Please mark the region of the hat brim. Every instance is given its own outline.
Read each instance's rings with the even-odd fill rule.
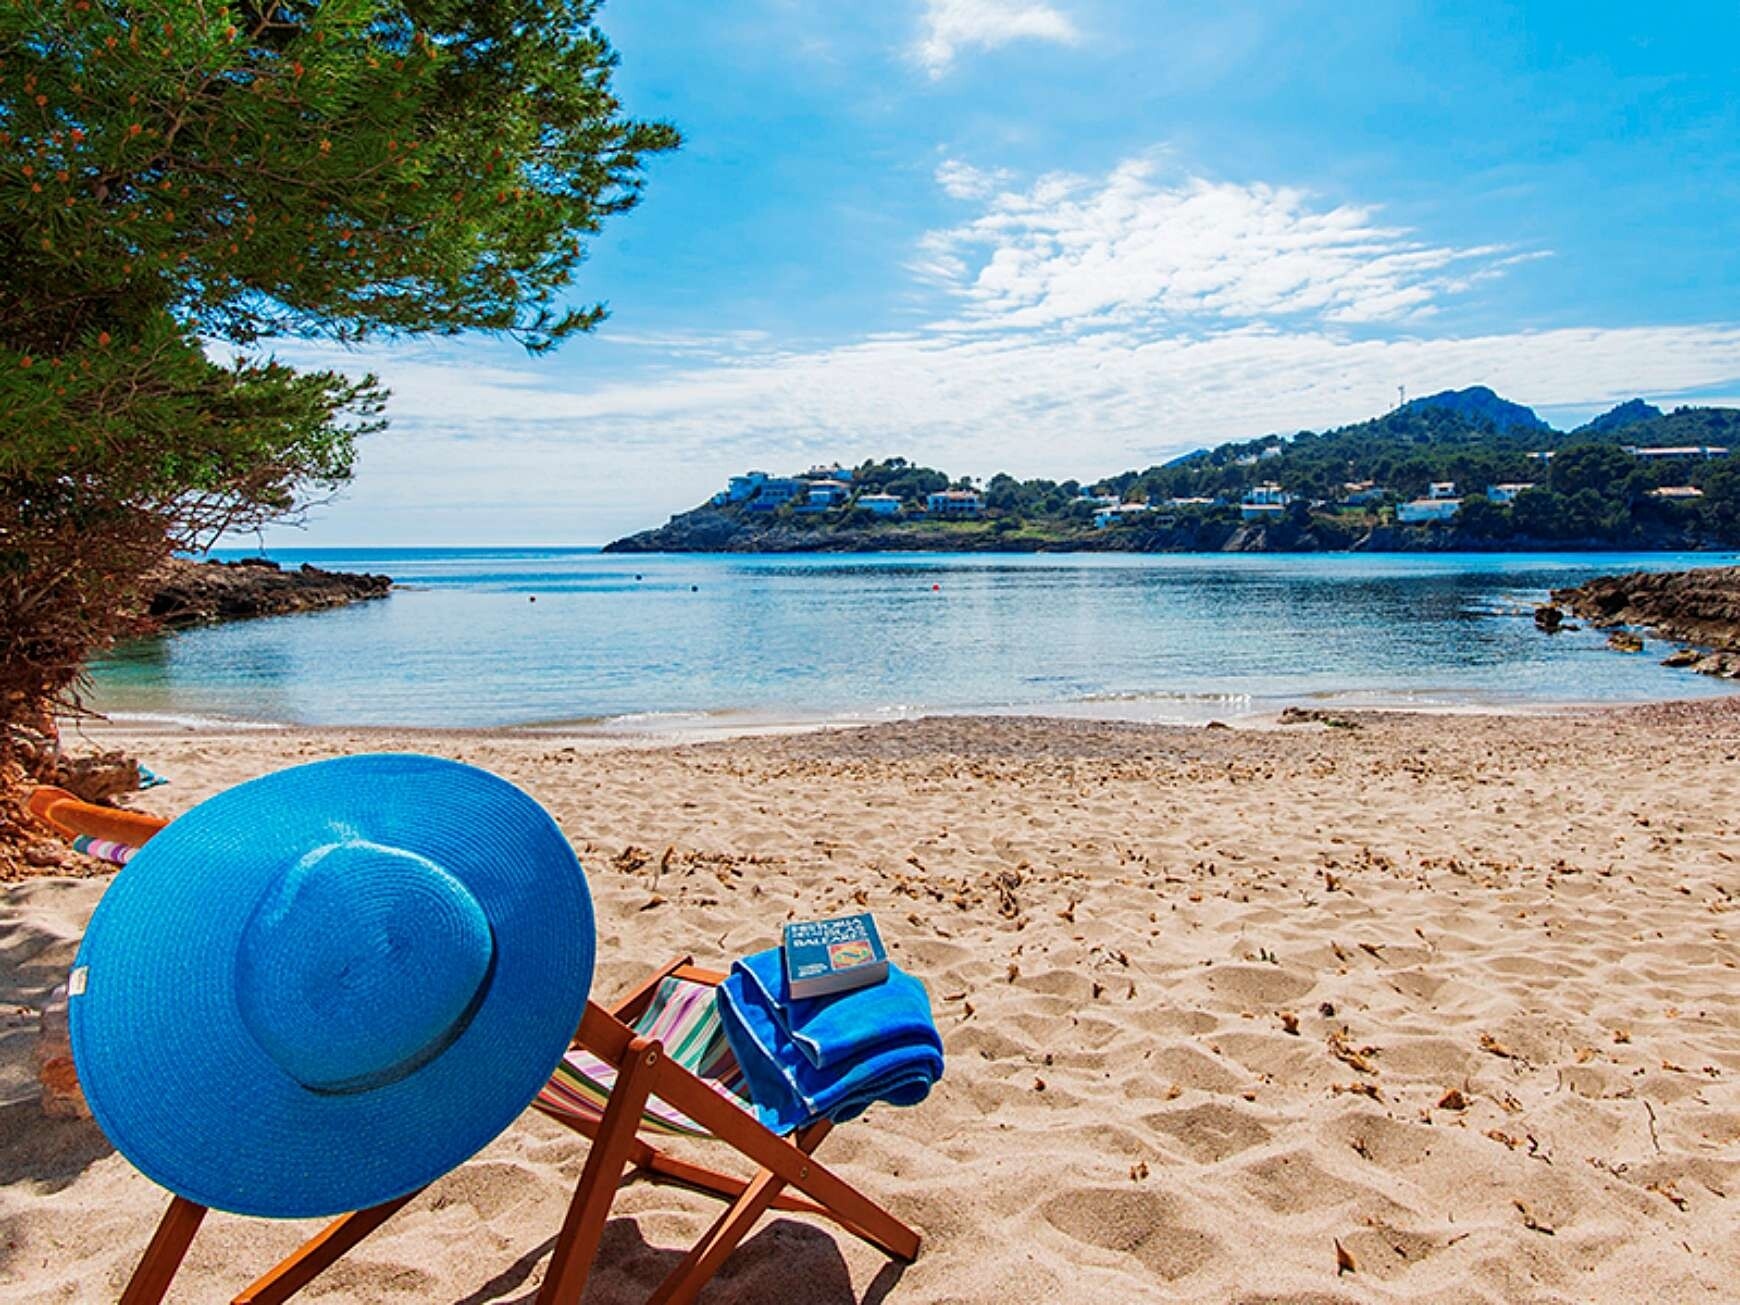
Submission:
[[[583,872],[559,827],[530,796],[487,771],[437,758],[394,754],[354,756],[292,768],[232,788],[179,817],[141,849],[99,903],[78,955],[82,990],[69,1001],[70,1034],[81,1084],[97,1121],[116,1148],[152,1180],[193,1202],[236,1213],[280,1217],[326,1216],[391,1200],[427,1184],[479,1151],[530,1104],[567,1048],[589,997],[595,954],[594,916]],[[236,997],[237,951],[247,921],[262,891],[298,856],[339,836],[355,836],[428,856],[465,885],[485,912],[497,948],[488,990],[462,1034],[427,1065],[385,1087],[343,1095],[310,1091],[290,1077],[257,1044],[244,1025]]]

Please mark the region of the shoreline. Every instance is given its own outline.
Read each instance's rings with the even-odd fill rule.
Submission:
[[[1356,715],[1362,713],[1432,717],[1554,717],[1683,703],[1721,703],[1740,696],[1739,683],[1731,689],[1663,698],[1609,699],[1528,699],[1428,687],[1403,691],[1325,691],[1287,694],[1234,694],[1111,693],[1036,703],[972,703],[968,705],[898,705],[823,713],[747,708],[654,712],[460,726],[374,722],[244,719],[187,712],[102,712],[96,717],[67,717],[60,725],[69,734],[201,734],[207,736],[340,731],[347,733],[442,734],[536,738],[578,738],[599,743],[679,743],[811,733],[933,719],[988,719],[1078,720],[1199,730],[1212,724],[1240,729],[1268,729],[1288,710]]]
[[[1617,702],[1577,699],[1554,701],[1448,700],[1449,695],[1354,697],[1333,692],[1264,698],[1262,708],[1180,717],[1157,713],[1179,699],[1138,695],[1028,705],[900,708],[821,715],[744,711],[631,713],[619,716],[471,726],[232,719],[175,713],[113,712],[94,718],[62,719],[61,728],[68,738],[281,736],[288,734],[328,734],[584,740],[598,745],[656,746],[831,732],[932,720],[1069,722],[1129,725],[1194,732],[1210,726],[1249,731],[1279,728],[1283,714],[1293,710],[1339,716],[1554,718],[1673,705],[1718,704],[1729,700],[1723,694]],[[1220,700],[1237,695],[1210,695]]]

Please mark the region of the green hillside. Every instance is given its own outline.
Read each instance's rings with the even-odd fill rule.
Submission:
[[[847,500],[824,510],[807,509],[801,498],[770,511],[754,502],[711,504],[613,546],[619,549],[685,551],[909,548],[1179,550],[1185,549],[1686,548],[1740,545],[1740,455],[1650,455],[1648,449],[1713,446],[1740,450],[1740,409],[1690,408],[1628,420],[1651,409],[1635,401],[1569,434],[1549,428],[1530,411],[1481,389],[1429,396],[1377,418],[1324,432],[1303,431],[1220,445],[1160,465],[1093,480],[1022,479],[998,473],[981,485],[897,458],[855,467]],[[1448,481],[1460,503],[1449,520],[1413,526],[1397,519],[1402,506]],[[949,487],[977,487],[983,504],[965,520],[926,512],[926,496]],[[867,494],[899,498],[898,514],[877,516],[858,503]],[[1259,486],[1284,503],[1259,515],[1240,508]],[[1096,523],[1105,506],[1090,495],[1149,507]]]

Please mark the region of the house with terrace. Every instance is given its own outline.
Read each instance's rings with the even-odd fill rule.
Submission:
[[[981,515],[985,506],[983,496],[976,491],[963,489],[951,489],[928,494],[926,501],[927,511],[933,515],[942,517],[969,518]]]

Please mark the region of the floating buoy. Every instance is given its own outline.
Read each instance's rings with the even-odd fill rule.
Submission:
[[[933,592],[940,592],[940,584],[933,584],[931,587]]]
[[[537,600],[535,595],[527,597],[530,603],[535,603]]]
[[[698,592],[698,585],[691,585],[691,592]]]

